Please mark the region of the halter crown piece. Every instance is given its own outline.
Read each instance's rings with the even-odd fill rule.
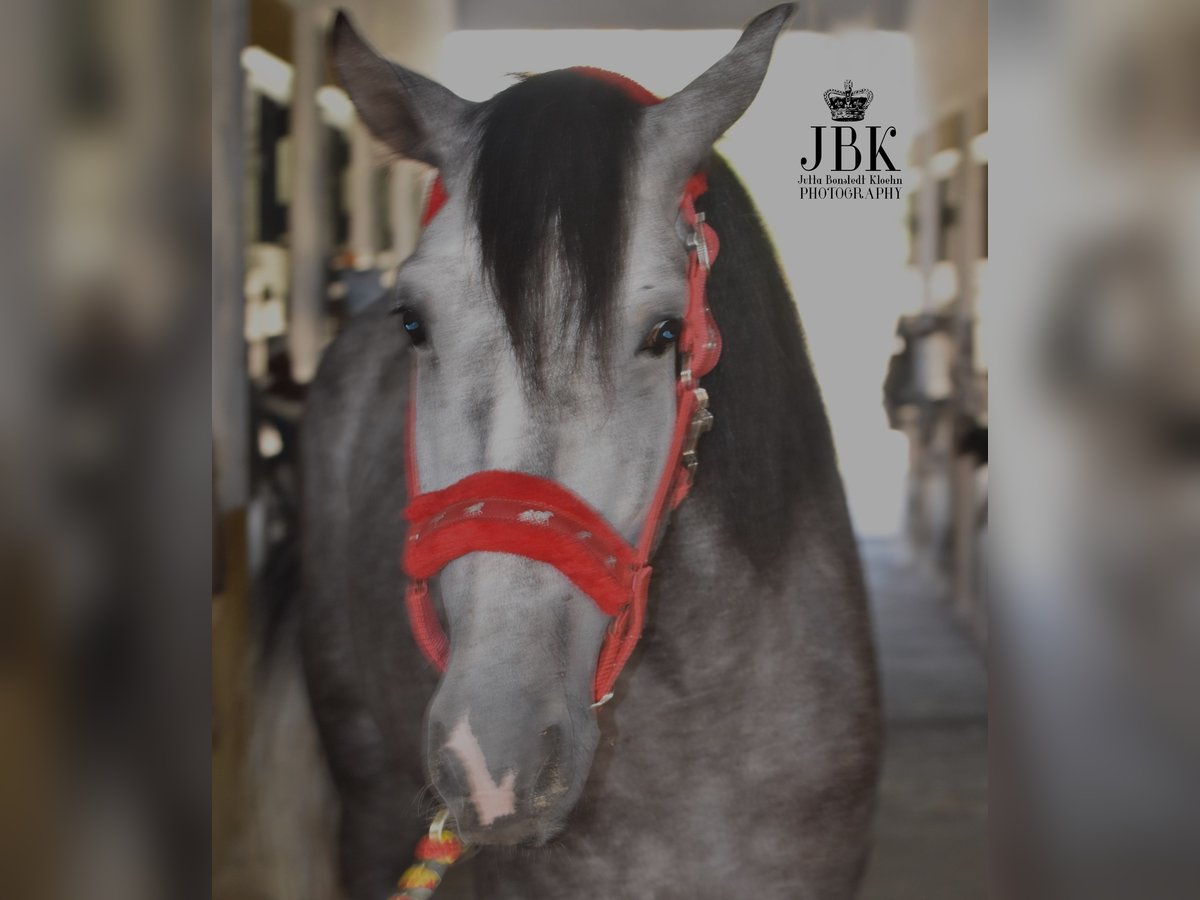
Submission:
[[[445,670],[450,646],[432,603],[428,583],[447,563],[473,552],[499,552],[525,557],[555,567],[612,619],[598,658],[592,690],[596,706],[608,700],[616,680],[642,633],[651,571],[649,561],[668,512],[678,506],[689,493],[697,464],[696,450],[699,437],[713,426],[706,392],[697,382],[716,365],[721,349],[720,335],[706,300],[706,277],[719,248],[716,234],[694,203],[708,188],[703,172],[689,179],[678,206],[688,230],[687,306],[677,347],[680,359],[676,390],[676,412],[669,453],[636,544],[630,544],[590,505],[554,480],[512,471],[485,471],[472,474],[443,489],[421,493],[415,453],[415,392],[410,399],[406,442],[409,504],[404,513],[409,525],[402,566],[409,577],[406,604],[413,634],[424,655],[440,672]],[[582,67],[572,70],[622,88],[634,101],[649,106],[660,100],[632,80],[604,70]],[[440,177],[433,185],[422,221],[427,225],[448,198]]]

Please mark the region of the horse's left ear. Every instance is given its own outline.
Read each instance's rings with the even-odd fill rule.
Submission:
[[[795,11],[794,2],[773,7],[751,21],[732,50],[682,90],[645,111],[643,123],[644,139],[649,164],[670,184],[672,190],[681,189],[684,182],[707,155],[713,143],[744,113],[757,94],[767,70],[776,39]]]

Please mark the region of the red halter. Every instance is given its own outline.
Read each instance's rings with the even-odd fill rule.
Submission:
[[[717,236],[693,204],[708,189],[705,175],[697,173],[687,182],[679,208],[688,230],[687,306],[679,339],[680,371],[676,385],[677,410],[667,459],[636,545],[630,544],[592,507],[556,481],[515,471],[478,471],[439,491],[421,493],[414,448],[415,402],[410,401],[407,431],[407,473],[410,502],[404,514],[410,524],[402,563],[410,580],[405,602],[414,636],[424,655],[441,672],[446,666],[450,648],[428,591],[428,580],[450,562],[473,552],[499,552],[525,557],[555,567],[613,619],[598,657],[593,688],[595,703],[604,703],[642,633],[651,569],[649,561],[668,512],[678,506],[690,491],[696,466],[698,438],[712,427],[707,394],[697,381],[717,364],[721,348],[720,334],[706,302],[706,279],[718,249]],[[647,106],[660,100],[630,79],[604,70],[580,67],[574,70],[623,88],[633,100]],[[440,177],[433,185],[422,221],[426,225],[448,199]]]

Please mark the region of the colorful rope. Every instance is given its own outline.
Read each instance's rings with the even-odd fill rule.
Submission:
[[[448,869],[463,856],[467,846],[453,831],[446,827],[447,812],[443,809],[435,818],[428,835],[419,840],[415,854],[415,861],[404,873],[398,883],[397,890],[388,900],[429,900],[443,880]]]

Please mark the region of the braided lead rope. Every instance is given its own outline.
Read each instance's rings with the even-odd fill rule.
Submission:
[[[415,859],[399,880],[396,892],[388,900],[429,900],[440,885],[450,867],[464,856],[468,846],[446,825],[449,811],[443,808],[438,813],[431,824],[428,834],[419,840],[415,853]]]

